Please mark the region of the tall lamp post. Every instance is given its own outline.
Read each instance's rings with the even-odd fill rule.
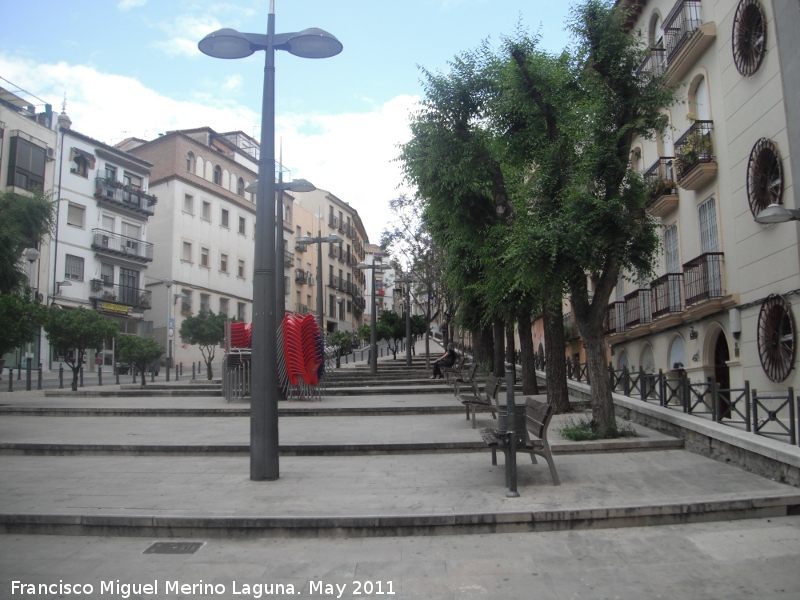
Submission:
[[[163,281],[166,287],[167,309],[167,315],[165,331],[166,331],[167,359],[166,357],[166,381],[170,382],[170,372],[172,356],[172,344],[174,333],[174,324],[171,319],[171,309],[172,305],[169,303],[171,298],[171,288],[174,282],[171,278],[165,278]]]
[[[33,264],[40,258],[40,252],[35,248],[28,248],[24,250],[24,255],[29,264],[29,270],[28,275],[29,285],[32,289],[32,298],[34,301],[38,301],[38,295],[39,277],[37,272],[36,276],[35,287],[34,284],[34,268]],[[36,345],[34,353],[38,365],[41,366],[41,325],[36,333]]]
[[[275,34],[275,4],[271,0],[266,34],[242,33],[232,29],[222,29],[209,34],[198,43],[199,50],[210,57],[226,59],[244,58],[260,50],[265,51],[260,150],[258,176],[257,211],[253,287],[252,354],[250,476],[252,480],[276,480],[279,476],[277,388],[277,371],[275,213],[275,50],[284,50],[302,58],[325,58],[337,55],[344,47],[335,37],[321,29],[311,28],[298,32]]]
[[[370,373],[374,375],[377,374],[377,315],[375,274],[375,270],[382,271],[392,268],[390,265],[380,264],[369,264],[362,262],[355,267],[364,270],[371,270],[371,285],[372,289],[371,300],[371,339],[370,362]]]
[[[411,338],[410,299],[410,284],[414,281],[409,275],[396,278],[394,281],[405,284],[405,295],[406,329],[406,366],[410,367],[412,363]]]
[[[339,243],[343,241],[340,235],[334,234],[324,237],[321,236],[321,230],[318,230],[318,237],[311,237],[307,235],[301,237],[297,242],[302,245],[307,245],[315,243],[318,245],[317,268],[317,311],[318,323],[320,330],[320,335],[324,335],[323,308],[323,294],[322,273],[322,243]]]

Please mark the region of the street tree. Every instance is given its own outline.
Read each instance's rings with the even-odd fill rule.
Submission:
[[[396,359],[400,341],[405,338],[406,332],[406,324],[405,315],[399,315],[392,311],[383,311],[379,318],[379,327],[384,324],[384,337],[381,339],[386,339],[390,350],[392,351],[394,359]]]
[[[49,195],[37,190],[31,195],[23,195],[12,192],[0,192],[0,264],[0,294],[7,294],[15,292],[21,292],[28,281],[21,259],[24,248],[39,248],[45,235],[52,231],[54,224],[55,204],[51,200]]]
[[[182,339],[186,339],[190,345],[198,345],[207,368],[207,379],[212,381],[213,377],[212,361],[214,360],[217,347],[224,341],[224,332],[225,324],[228,319],[224,314],[215,314],[211,311],[203,311],[185,318],[181,324],[179,332]]]
[[[165,351],[164,347],[159,344],[152,338],[145,338],[133,335],[119,334],[116,339],[116,347],[120,361],[134,365],[141,374],[141,387],[145,387],[146,383],[146,372],[149,366],[163,355]]]
[[[4,354],[33,341],[36,333],[44,320],[45,310],[38,301],[31,299],[31,289],[25,289],[22,294],[14,293],[0,294],[0,332],[0,360]]]
[[[325,340],[325,345],[334,348],[336,355],[336,368],[340,368],[340,364],[341,350],[351,344],[353,340],[352,333],[339,330],[326,333]]]
[[[66,361],[73,373],[72,384],[72,390],[77,392],[79,374],[84,363],[84,357],[87,350],[102,348],[106,342],[117,334],[118,330],[116,323],[108,320],[98,313],[84,308],[70,309],[64,309],[58,306],[51,306],[46,311],[44,321],[44,328],[51,346],[61,355],[66,356]]]

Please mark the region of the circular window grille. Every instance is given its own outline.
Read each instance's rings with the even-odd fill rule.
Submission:
[[[751,212],[755,216],[771,204],[775,203],[780,204],[782,196],[782,169],[780,156],[776,145],[770,140],[763,138],[756,143],[751,152],[747,169],[747,193]]]
[[[738,5],[733,22],[732,45],[734,62],[739,72],[744,76],[749,76],[756,72],[762,63],[766,50],[766,38],[767,34],[765,13],[759,0],[742,0]]]
[[[775,382],[780,382],[786,379],[793,367],[796,350],[796,329],[789,304],[780,295],[770,295],[764,302],[759,313],[758,324],[758,343],[759,355],[763,369],[769,378]]]

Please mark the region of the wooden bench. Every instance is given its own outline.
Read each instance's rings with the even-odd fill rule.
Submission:
[[[460,394],[460,389],[462,384],[467,384],[472,391],[472,395],[479,395],[480,393],[476,384],[476,376],[478,368],[478,363],[471,363],[473,364],[465,365],[460,373],[453,375],[452,380],[449,382],[453,387],[454,394],[457,398]]]
[[[547,439],[547,430],[553,415],[553,408],[551,404],[530,397],[525,399],[525,428],[518,423],[516,428],[517,442],[516,449],[517,453],[529,453],[533,464],[537,464],[536,455],[543,457],[548,464],[554,485],[558,486],[560,483],[554,463],[550,446]],[[482,438],[492,450],[492,464],[497,465],[496,450],[501,450],[504,454],[506,467],[508,467],[509,458],[508,435],[493,428],[481,429]]]
[[[448,384],[451,385],[452,383],[452,379],[460,375],[466,363],[467,358],[466,355],[462,355],[456,362],[455,364],[449,367],[444,366],[440,367],[440,370]]]
[[[476,428],[475,414],[479,408],[483,409],[487,408],[491,411],[493,418],[497,418],[496,409],[498,402],[498,395],[500,387],[500,379],[490,374],[484,386],[483,394],[467,395],[458,395],[459,399],[466,409],[466,418],[472,420],[472,429]]]

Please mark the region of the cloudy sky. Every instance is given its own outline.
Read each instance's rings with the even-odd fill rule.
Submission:
[[[498,43],[502,35],[513,32],[518,23],[541,34],[544,47],[556,51],[569,42],[563,28],[571,2],[539,0],[276,0],[277,33],[320,27],[336,35],[345,46],[341,55],[325,60],[304,60],[279,51],[276,57],[276,137],[282,141],[284,162],[295,178],[304,177],[353,205],[362,217],[373,243],[390,220],[387,201],[405,191],[397,162],[398,144],[408,139],[408,116],[422,92],[418,65],[434,71],[447,69],[447,61],[459,52],[474,48],[487,38]],[[269,0],[232,0],[224,3],[205,0],[34,0],[30,3],[6,3],[0,25],[0,76],[59,109],[66,93],[67,111],[76,130],[111,144],[131,135],[149,139],[171,129],[209,126],[218,131],[240,130],[259,138],[263,56],[260,52],[246,59],[228,61],[209,58],[197,51],[197,43],[205,34],[225,26],[248,32],[265,32]]]

